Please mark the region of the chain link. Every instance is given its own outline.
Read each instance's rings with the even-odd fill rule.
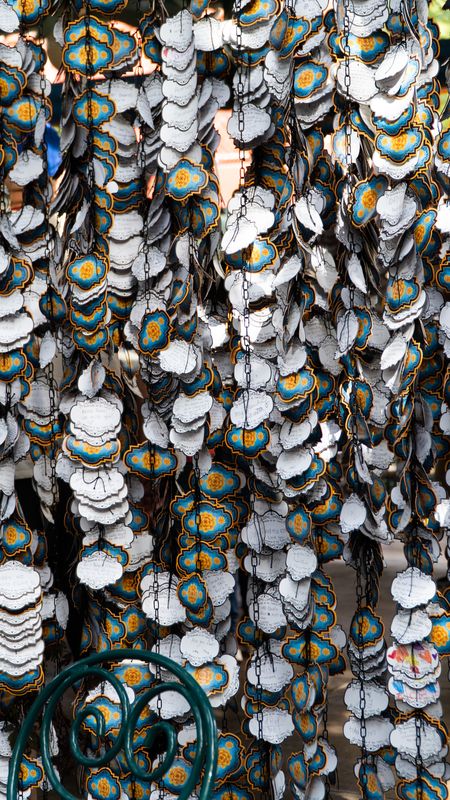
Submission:
[[[350,43],[350,25],[349,8],[350,4],[349,0],[343,0],[344,15],[343,24],[343,38],[344,60],[344,84],[346,99],[345,132],[346,156],[347,180],[350,180],[350,172],[352,164],[351,145],[351,134],[350,103],[350,88],[351,84],[350,69],[350,60],[351,56]]]
[[[240,199],[240,215],[245,217],[246,211],[247,193],[245,188],[246,178],[246,170],[245,165],[246,153],[243,144],[245,125],[244,103],[245,95],[245,84],[243,79],[245,66],[242,57],[244,50],[242,39],[242,29],[240,24],[239,17],[241,10],[241,0],[236,3],[236,10],[238,17],[236,29],[236,40],[238,56],[237,72],[236,95],[238,101],[237,118],[239,141],[239,187],[241,192]]]
[[[356,597],[358,628],[357,636],[360,725],[361,748],[360,781],[363,799],[367,798],[367,766],[368,762],[366,711],[364,645],[362,609],[363,605],[364,593],[362,583],[362,573],[361,554],[359,554],[356,564]],[[344,78],[345,102],[345,116],[344,127],[345,149],[345,184],[343,199],[347,212],[351,191],[353,174],[352,151],[351,100],[351,82],[350,65],[351,61],[350,38],[350,0],[343,0],[344,15],[343,20]],[[359,439],[357,433],[357,403],[355,377],[350,375],[349,417],[348,425],[353,456],[357,453],[361,456]],[[355,243],[352,228],[348,223],[349,253],[355,252]],[[354,306],[354,287],[349,289],[350,297],[350,308]]]
[[[416,758],[415,762],[417,774],[418,792],[417,800],[423,800],[423,770],[422,747],[421,741],[422,733],[422,718],[420,713],[416,712],[414,717],[415,721]]]
[[[202,569],[201,554],[202,550],[201,529],[201,520],[200,505],[201,501],[200,482],[200,474],[198,453],[196,453],[193,458],[194,491],[195,528],[196,569],[196,573],[201,573]]]
[[[418,469],[416,436],[414,421],[410,426],[409,433],[411,445],[411,457],[409,466],[411,499],[411,529],[409,537],[409,541],[411,544],[411,552],[410,557],[413,565],[421,570],[423,569],[422,562],[421,541],[419,533],[419,525],[420,519],[417,512],[415,499],[417,494],[418,489],[416,475],[416,469]],[[415,732],[416,754],[415,763],[417,775],[418,789],[417,800],[422,800],[423,796],[423,769],[422,748],[421,743],[423,720],[420,711],[416,709],[414,713]],[[410,395],[413,409],[415,409],[416,403],[416,380],[412,386]],[[413,669],[418,669],[418,665],[415,664],[415,652],[414,645],[412,645],[412,665]]]
[[[246,153],[244,146],[245,114],[244,110],[245,98],[245,61],[242,57],[245,51],[242,40],[242,29],[240,24],[241,0],[237,0],[235,7],[237,19],[236,30],[236,38],[238,55],[236,91],[237,109],[237,122],[239,142],[239,186],[240,196],[239,219],[245,218],[247,212],[248,192],[246,184]],[[243,315],[243,331],[241,331],[241,344],[244,360],[244,377],[243,402],[244,414],[243,437],[243,452],[245,457],[247,443],[248,421],[248,410],[252,378],[250,322],[250,286],[246,267],[247,261],[247,253],[243,251],[242,286]],[[263,738],[263,692],[261,678],[262,671],[261,658],[261,646],[257,646],[254,658],[254,665],[256,680],[256,715],[261,768],[262,772],[262,786],[266,788],[270,775],[270,767],[268,761],[269,753]],[[255,630],[259,631],[259,603],[258,599],[259,581],[257,576],[258,558],[256,551],[251,547],[252,607]],[[259,519],[255,512],[254,473],[252,458],[247,458],[253,481],[249,497],[250,514],[258,530]],[[248,69],[247,74],[248,87],[250,87],[250,75]]]
[[[5,159],[3,159],[3,162],[0,168],[0,217],[3,218],[7,213],[7,194],[5,172]],[[0,115],[0,132],[1,140],[4,141],[4,119],[3,115]]]
[[[146,203],[147,195],[146,172],[145,139],[145,122],[141,119],[139,130],[139,135],[137,159],[140,170],[143,190],[142,207],[143,221],[141,253],[144,260],[144,287],[145,313],[150,312],[151,282],[149,256],[150,246],[148,241],[149,237],[148,208]],[[142,63],[143,55],[143,42],[141,26],[145,15],[143,11],[141,0],[137,0],[138,27],[136,32],[139,56],[136,71],[138,78],[139,90],[141,90],[145,77]],[[153,360],[149,357],[140,356],[141,360],[144,364],[149,377],[148,384],[147,402],[150,412],[154,410],[154,403],[151,391]],[[155,444],[147,440],[150,463],[150,471],[153,477],[155,468]]]
[[[351,110],[351,91],[350,93],[351,81],[350,66],[351,60],[350,37],[350,0],[343,0],[344,15],[343,22],[344,76],[345,102],[344,136],[345,142],[345,185],[343,195],[343,200],[348,208],[353,180],[352,139]],[[355,251],[355,244],[353,231],[350,225],[347,227],[349,240],[349,250],[351,253]]]
[[[145,122],[141,120],[139,131],[138,153],[137,157],[140,168],[143,190],[143,210],[142,251],[144,262],[144,294],[147,313],[150,309],[151,283],[149,256],[150,247],[149,242],[149,231],[147,199],[145,140]],[[154,640],[154,648],[156,653],[160,653],[160,613],[159,582],[158,578],[159,566],[156,562],[157,543],[155,538],[153,546],[153,583],[155,631]],[[152,380],[153,362],[151,357],[145,357],[144,361],[148,376],[148,383],[147,402],[150,414],[155,407],[152,391]],[[140,78],[140,91],[145,78],[142,63],[143,53],[141,23],[143,19],[142,0],[138,0],[139,28],[140,56],[138,68],[138,74]],[[155,447],[154,442],[148,442],[148,447],[150,462],[150,471],[152,480],[154,479],[155,469]],[[160,692],[156,698],[156,713],[159,719],[162,720],[162,697]],[[159,800],[164,800],[164,789],[161,777],[158,783],[158,794]],[[156,680],[161,684],[161,667],[156,665]],[[162,753],[158,758],[160,766],[163,760]]]
[[[138,156],[138,162],[140,169],[143,188],[143,217],[142,246],[141,250],[144,260],[144,293],[146,305],[146,312],[150,311],[150,274],[149,253],[150,247],[148,239],[149,230],[148,225],[148,209],[146,205],[147,192],[146,173],[145,136],[145,121],[141,118],[139,129]],[[142,60],[143,60],[143,41],[141,27],[141,23],[143,19],[141,0],[138,0],[137,7],[139,18],[138,29],[137,33],[138,37],[139,61],[136,69],[138,77],[139,91],[141,91],[145,79]]]
[[[154,605],[155,637],[154,635],[154,648],[156,653],[160,653],[160,637],[159,633],[160,623],[160,616],[159,612],[160,608],[158,575],[159,571],[157,564],[153,560],[153,583]],[[158,693],[156,700],[156,713],[160,721],[162,718],[162,700],[161,693]],[[155,669],[158,683],[161,683],[162,678],[161,673],[161,669],[158,664]],[[158,791],[160,800],[164,797],[164,788],[160,779]],[[162,755],[159,755],[158,759],[160,764],[162,763]]]
[[[85,39],[86,61],[86,80],[88,129],[86,150],[87,154],[87,183],[88,197],[90,201],[89,206],[90,232],[92,243],[95,247],[96,237],[95,210],[94,203],[92,202],[95,192],[95,176],[93,158],[94,134],[93,103],[93,82],[94,68],[92,48],[91,21],[91,0],[86,0],[85,17],[85,21],[86,35]]]
[[[362,611],[364,594],[362,585],[361,574],[361,556],[359,556],[356,565],[356,592],[358,623],[358,640],[357,644],[358,652],[358,670],[360,718],[361,753],[360,780],[363,799],[366,800],[367,796],[367,772],[368,754],[366,740],[367,736],[366,713],[365,678],[364,650],[363,621]]]
[[[56,335],[51,298],[52,283],[51,278],[51,265],[54,253],[54,240],[51,232],[50,213],[50,206],[52,194],[51,180],[49,175],[48,148],[45,135],[46,131],[47,101],[46,102],[47,84],[44,72],[45,68],[45,58],[43,22],[41,17],[38,31],[39,41],[43,54],[42,62],[39,74],[41,97],[41,111],[44,122],[44,129],[41,146],[43,167],[42,192],[44,223],[44,239],[45,243],[44,258],[46,273],[46,279],[47,301],[46,308],[48,324],[48,329],[52,335]],[[56,445],[57,441],[56,426],[58,415],[56,385],[54,374],[54,364],[52,359],[45,369],[46,379],[49,393],[50,407],[50,446],[49,450],[50,476],[52,500],[50,509],[53,513],[59,498],[56,470]]]

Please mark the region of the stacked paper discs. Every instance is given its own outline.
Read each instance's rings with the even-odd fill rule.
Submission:
[[[92,539],[92,543],[84,547],[78,569],[78,576],[93,589],[100,589],[121,577],[123,567],[127,562],[127,555],[120,547],[126,535],[124,525],[129,509],[126,486],[123,476],[116,467],[120,450],[117,436],[121,426],[121,405],[102,397],[83,399],[79,397],[70,410],[68,431],[63,444],[64,459],[60,465],[60,471],[65,470],[66,479],[70,478],[70,484],[74,494],[72,511],[79,520],[80,529]],[[97,546],[98,538],[102,538],[102,546]],[[114,532],[110,532],[112,527],[121,524]],[[119,548],[113,541],[119,541]]]
[[[28,690],[30,685],[41,686],[43,679],[42,665],[44,649],[42,634],[42,592],[39,572],[15,560],[9,560],[0,566],[1,589],[0,604],[1,631],[0,650],[0,663],[1,673],[5,676],[2,680],[3,689],[8,685],[6,676],[10,676],[12,686],[17,694],[22,694]]]
[[[184,9],[161,26],[159,30],[159,38],[162,44],[162,71],[163,75],[162,92],[165,99],[162,115],[163,121],[160,134],[164,145],[159,154],[160,163],[166,168],[171,168],[183,158],[199,164],[201,157],[201,152],[197,143],[198,129],[198,106],[196,56],[192,14],[188,9]]]
[[[404,539],[407,562],[421,571],[429,572],[437,550],[432,544],[435,527],[431,493],[425,505],[417,501],[415,489],[427,493],[418,463],[433,458],[429,444],[415,437],[407,416],[399,423],[400,408],[411,407],[412,417],[432,438],[437,432],[429,415],[420,413],[419,403],[425,400],[421,360],[438,359],[435,346],[425,346],[415,333],[414,320],[420,315],[432,321],[441,303],[433,288],[431,274],[426,271],[434,257],[430,238],[430,221],[433,216],[432,182],[429,170],[432,136],[415,127],[420,114],[432,125],[438,125],[432,101],[432,78],[436,69],[432,42],[433,26],[427,26],[426,8],[419,9],[416,23],[424,35],[420,41],[401,32],[401,13],[389,13],[388,8],[342,3],[336,7],[337,32],[331,28],[329,43],[339,60],[336,85],[347,107],[336,118],[334,140],[336,156],[347,172],[337,233],[346,250],[347,290],[340,292],[342,306],[337,312],[338,348],[344,356],[348,384],[342,384],[343,400],[350,415],[349,434],[356,454],[353,472],[346,473],[350,491],[342,509],[341,524],[351,535],[351,560],[362,575],[363,591],[373,605],[377,600],[377,580],[368,570],[379,572],[381,565],[378,548],[363,538],[388,543],[390,536],[386,524]],[[367,680],[382,675],[384,664],[382,633],[371,608],[363,607],[360,601],[353,623],[355,630],[349,641],[349,654],[357,681],[348,696],[353,708],[353,696],[360,682],[361,705],[373,693]],[[383,745],[389,741],[389,721],[373,726],[372,715],[382,713],[387,699],[380,695],[379,709],[372,708],[361,721],[351,720],[345,730],[362,749],[362,760],[357,772],[361,787],[378,786],[380,791],[389,789],[393,779],[382,760],[370,766],[366,754],[376,748],[384,758]],[[372,256],[367,230],[373,230],[377,247],[376,267],[382,277],[388,269],[385,308],[381,308],[371,289],[377,279],[364,268]],[[405,463],[399,484],[392,493],[392,505],[386,495],[381,473],[395,458]],[[385,416],[386,399],[393,397],[391,418]],[[421,727],[421,715],[412,711],[414,725]],[[410,459],[405,448],[405,434],[414,456]],[[366,163],[370,171],[362,179],[361,164]],[[402,797],[415,786],[401,785]],[[391,746],[397,746],[397,731],[390,736]],[[418,751],[416,772],[420,770],[421,757]],[[414,175],[420,163],[421,178]],[[439,708],[428,708],[439,717]],[[373,626],[373,640],[366,638]],[[425,771],[418,781],[428,779]],[[417,237],[411,234],[417,224]]]
[[[0,266],[0,403],[1,520],[0,549],[2,638],[1,642],[0,701],[2,720],[18,718],[13,698],[35,691],[44,682],[44,648],[62,639],[67,620],[64,610],[65,598],[59,594],[58,615],[51,601],[53,576],[48,564],[45,531],[40,527],[33,531],[33,519],[40,525],[52,521],[57,491],[52,466],[58,432],[57,409],[57,391],[51,389],[47,367],[55,359],[56,343],[50,329],[57,305],[55,258],[59,255],[48,211],[51,195],[44,122],[52,110],[49,100],[50,84],[42,74],[46,58],[41,42],[29,40],[25,32],[39,24],[46,10],[39,3],[26,7],[3,2],[0,6],[2,110],[0,215],[1,219]],[[24,503],[17,482],[23,475],[21,463],[28,455],[34,463],[34,506],[42,511],[42,524],[37,513],[29,518],[29,496]],[[23,782],[27,792],[42,776],[42,771],[29,763],[29,780]],[[5,795],[8,753],[2,749],[2,769],[0,793]],[[56,5],[47,2],[47,10]]]

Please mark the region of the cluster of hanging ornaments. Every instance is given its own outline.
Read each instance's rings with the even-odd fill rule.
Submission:
[[[446,797],[447,739],[439,696],[440,658],[450,654],[450,598],[437,591],[432,574],[450,518],[446,486],[438,482],[448,456],[450,319],[449,282],[450,134],[439,117],[437,28],[427,20],[427,3],[305,0],[235,2],[231,19],[220,21],[202,0],[192,0],[175,14],[140,0],[134,27],[116,22],[128,0],[0,0],[0,30],[13,36],[0,45],[1,120],[0,271],[0,607],[1,797],[5,788],[15,697],[30,699],[45,679],[44,655],[63,638],[69,607],[46,561],[61,486],[69,496],[64,535],[75,541],[74,603],[83,598],[82,653],[133,646],[137,659],[111,669],[111,684],[78,689],[75,709],[92,702],[106,719],[105,745],[112,746],[120,728],[122,687],[132,699],[166,674],[139,661],[139,649],[151,647],[180,663],[196,678],[223,719],[214,800],[250,800],[254,795],[319,800],[327,796],[338,759],[327,729],[327,691],[331,677],[345,669],[345,650],[353,676],[344,696],[349,715],[343,732],[359,750],[354,771],[363,796],[377,800],[396,785],[399,799]],[[139,719],[134,738],[137,765],[149,773],[158,765],[144,748],[148,729],[160,718],[176,723],[180,750],[166,777],[150,782],[133,777],[120,755],[107,766],[86,768],[81,778],[86,796],[175,798],[188,778],[195,754],[195,726],[184,698],[171,691],[154,700]],[[43,17],[53,15],[65,76],[57,191],[51,184],[45,129],[51,114],[41,31]],[[222,226],[214,157],[220,138],[214,126],[216,112],[231,103],[228,131],[240,153],[240,179]],[[393,581],[392,644],[377,610],[383,559],[394,536],[404,544],[405,567]],[[337,602],[326,564],[341,555],[356,574],[355,612],[347,635],[337,621]],[[43,518],[43,530],[30,530],[15,490],[15,465],[29,454],[33,464],[33,485]],[[23,791],[43,784],[42,764],[30,757],[22,770]],[[97,745],[98,719],[86,717],[83,731],[92,753]],[[10,187],[21,192],[21,209],[11,207]],[[237,586],[241,588],[244,616],[236,620]],[[249,657],[240,667],[238,648]]]
[[[349,640],[350,663],[356,679],[346,692],[346,701],[352,715],[344,730],[350,740],[362,748],[356,771],[363,794],[380,797],[395,785],[393,766],[397,775],[397,797],[445,797],[448,768],[445,763],[447,734],[443,724],[437,679],[440,672],[439,655],[449,654],[445,623],[447,600],[437,593],[431,574],[440,552],[439,502],[445,499],[445,489],[429,477],[437,462],[446,455],[447,447],[440,424],[445,363],[436,323],[444,302],[441,254],[442,239],[436,221],[436,204],[446,184],[433,169],[433,151],[441,128],[438,115],[436,27],[427,22],[427,6],[383,8],[369,20],[363,18],[364,4],[344,3],[336,17],[335,47],[340,59],[337,74],[338,90],[345,99],[343,134],[347,173],[341,199],[341,230],[336,233],[345,248],[347,284],[341,291],[340,347],[353,372],[350,390],[350,432],[356,457],[348,485],[355,491],[344,503],[341,523],[359,531],[352,539],[351,563],[355,564],[358,574],[358,605]],[[387,542],[393,533],[403,542],[407,566],[393,581],[392,593],[398,609],[390,630],[395,643],[386,651],[383,626],[374,608],[378,592],[373,577],[381,568],[379,543]],[[388,498],[380,475],[395,461],[397,481]],[[386,689],[386,665],[389,676],[388,688],[396,704],[389,710]],[[378,283],[386,300],[380,305]],[[376,359],[370,349],[381,351]]]
[[[25,519],[23,506],[16,492],[15,478],[19,463],[29,455],[34,463],[33,475],[43,518],[51,522],[57,493],[54,465],[55,439],[57,432],[57,396],[50,366],[55,352],[55,341],[50,329],[53,312],[53,274],[58,245],[49,217],[50,188],[45,130],[50,111],[49,99],[50,85],[43,74],[46,56],[40,39],[30,39],[24,34],[29,25],[37,25],[43,12],[39,5],[22,9],[19,4],[1,4],[0,26],[12,43],[2,45],[2,135],[1,139],[2,173],[0,208],[1,222],[1,381],[1,554],[3,575],[1,604],[5,634],[1,652],[1,706],[7,715],[15,695],[22,695],[42,685],[44,643],[50,645],[62,637],[67,620],[67,604],[63,596],[52,590],[53,576],[47,562],[46,541],[42,530],[31,530]],[[21,197],[21,205],[11,206],[13,186]]]
[[[1,504],[1,574],[0,603],[2,626],[0,649],[1,762],[0,795],[5,797],[9,758],[11,752],[9,720],[18,721],[24,705],[16,703],[17,696],[25,702],[44,682],[44,653],[49,656],[64,635],[68,614],[67,598],[53,588],[53,574],[47,562],[47,544],[43,528],[34,529],[27,524],[27,498],[19,495],[16,483],[22,460],[31,457],[37,505],[41,507],[43,520],[52,523],[57,494],[55,471],[55,447],[58,428],[57,396],[51,366],[55,353],[55,342],[52,332],[54,258],[59,255],[57,238],[49,219],[50,187],[45,129],[51,110],[49,101],[50,85],[43,73],[46,57],[41,37],[29,38],[26,32],[29,26],[39,26],[44,9],[38,4],[2,3],[0,7],[0,26],[6,42],[1,44],[1,178],[0,201],[1,236],[0,253],[0,300]],[[42,781],[43,771],[37,758],[25,758],[23,773],[23,789],[27,792]],[[22,198],[20,204],[11,201],[18,195]]]

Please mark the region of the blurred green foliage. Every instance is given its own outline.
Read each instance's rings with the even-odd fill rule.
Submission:
[[[450,10],[443,10],[443,7],[445,0],[432,0],[429,7],[429,16],[439,25],[440,31],[440,39],[450,39]]]

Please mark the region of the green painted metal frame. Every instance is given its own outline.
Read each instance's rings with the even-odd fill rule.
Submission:
[[[177,800],[186,800],[198,784],[204,769],[198,800],[208,800],[212,792],[216,774],[218,751],[216,724],[211,706],[203,690],[184,668],[159,653],[123,649],[105,651],[88,657],[66,668],[40,691],[22,725],[13,750],[8,775],[7,800],[18,800],[20,767],[27,743],[37,720],[42,713],[40,732],[40,747],[44,770],[48,782],[63,800],[79,800],[63,786],[52,763],[50,748],[50,729],[53,716],[58,703],[66,690],[75,683],[92,676],[111,684],[119,696],[122,714],[122,723],[116,742],[101,755],[90,757],[81,752],[78,742],[78,736],[82,723],[88,716],[96,718],[99,741],[104,734],[105,722],[98,708],[87,706],[77,713],[70,731],[70,748],[76,761],[86,767],[101,767],[109,763],[119,752],[123,751],[131,772],[136,778],[149,782],[158,780],[166,774],[177,753],[177,735],[172,723],[160,719],[150,730],[146,745],[150,747],[157,734],[162,733],[166,740],[166,753],[162,763],[149,774],[136,763],[132,750],[133,733],[142,710],[154,697],[167,691],[175,691],[183,696],[188,702],[195,720],[197,737],[196,754],[189,778]],[[130,659],[142,661],[165,669],[181,682],[162,682],[144,691],[131,705],[123,685],[116,676],[100,665],[115,663]]]

